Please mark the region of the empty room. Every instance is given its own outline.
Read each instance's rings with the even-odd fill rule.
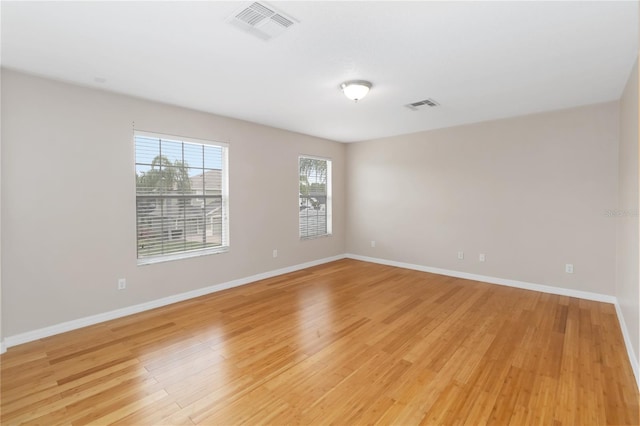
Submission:
[[[381,1],[246,2],[242,1],[0,2],[0,137],[0,424],[5,425],[326,425],[639,425],[640,279],[638,1]]]

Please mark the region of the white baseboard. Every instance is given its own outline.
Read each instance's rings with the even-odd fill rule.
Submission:
[[[615,302],[615,307],[618,319],[622,332],[624,341],[629,359],[636,381],[639,391],[640,389],[640,372],[638,360],[637,356],[635,353],[622,312],[620,306],[618,302]]]
[[[11,336],[6,337],[2,346],[3,349],[58,334],[103,322],[160,307],[212,293],[247,284],[257,281],[288,273],[345,258],[343,254],[275,270],[206,287],[127,307],[107,312],[61,323],[51,326]]]
[[[636,381],[639,390],[640,388],[640,370],[638,361],[631,342],[627,327],[618,302],[617,298],[614,296],[544,285],[480,275],[413,264],[351,254],[345,254],[346,258],[415,270],[466,279],[513,287],[536,291],[553,294],[579,298],[589,300],[614,304],[629,359]]]
[[[551,286],[495,277],[481,275],[420,265],[394,261],[390,260],[350,254],[346,254],[345,257],[352,259],[409,269],[466,279],[500,285],[559,295],[615,304],[618,300],[613,296],[596,293]]]
[[[622,332],[629,359],[640,390],[640,374],[638,360],[632,346],[625,322],[617,300],[614,296],[519,281],[480,275],[389,260],[351,254],[344,254],[279,269],[171,296],[95,315],[90,316],[11,336],[7,336],[0,344],[0,354],[6,352],[7,348],[54,335],[118,318],[171,304],[280,275],[346,258],[415,270],[483,282],[536,291],[614,304]]]

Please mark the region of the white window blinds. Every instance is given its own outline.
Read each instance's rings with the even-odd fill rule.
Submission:
[[[228,146],[222,143],[180,138],[149,133],[135,132],[136,195],[137,251],[138,263],[143,264],[226,251],[229,245],[228,216]]]
[[[331,160],[305,156],[299,156],[299,234],[301,239],[330,235],[332,231],[331,208]]]

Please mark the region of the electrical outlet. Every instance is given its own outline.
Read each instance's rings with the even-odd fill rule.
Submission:
[[[480,253],[482,254],[479,254],[479,262],[485,262],[486,258],[484,253]]]
[[[464,252],[462,251],[458,251],[457,256],[458,259],[463,260],[464,258]]]
[[[374,248],[376,247],[376,242],[375,240],[371,240],[371,247]]]
[[[274,249],[272,254],[273,256],[273,258],[277,258],[278,256],[278,250],[276,249]]]
[[[118,289],[121,290],[126,289],[126,280],[125,278],[121,278],[119,279],[118,280]]]
[[[565,267],[565,272],[570,274],[574,273],[574,269],[573,264],[566,264]]]

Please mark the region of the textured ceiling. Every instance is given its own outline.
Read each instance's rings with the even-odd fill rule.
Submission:
[[[4,67],[62,80],[233,117],[343,142],[356,141],[619,99],[638,51],[638,2],[437,2],[267,2],[300,21],[279,36],[266,42],[225,22],[245,2],[1,2],[1,60]],[[346,100],[338,85],[348,79],[367,79],[375,85],[369,95],[357,104]],[[402,105],[431,97],[441,105],[413,112]]]

